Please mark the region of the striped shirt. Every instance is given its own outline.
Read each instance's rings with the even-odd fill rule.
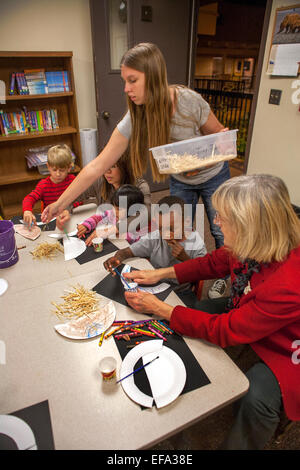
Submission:
[[[75,175],[69,173],[66,178],[60,183],[56,184],[51,181],[50,176],[46,178],[41,180],[37,185],[35,189],[26,196],[23,201],[23,211],[32,211],[34,206],[39,200],[43,202],[44,206],[45,207],[52,203],[56,201],[71,183],[75,179]]]

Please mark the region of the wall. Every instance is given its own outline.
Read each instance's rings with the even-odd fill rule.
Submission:
[[[80,128],[87,127],[97,128],[93,60],[89,4],[89,0],[11,0],[7,1],[1,0],[0,5],[0,45],[2,51],[73,51],[73,63],[79,122]]]
[[[273,0],[272,9],[269,26],[265,51],[257,105],[247,171],[248,174],[259,173],[270,173],[279,176],[284,180],[288,187],[292,201],[295,205],[300,206],[300,188],[299,184],[300,172],[300,144],[299,140],[300,132],[300,119],[299,104],[293,104],[292,99],[292,95],[296,90],[291,87],[296,78],[271,77],[266,74],[273,29],[276,8],[293,4],[290,0]],[[269,99],[270,89],[278,89],[282,90],[280,106],[268,104]],[[300,93],[300,82],[298,88]],[[298,100],[300,95],[298,92]]]

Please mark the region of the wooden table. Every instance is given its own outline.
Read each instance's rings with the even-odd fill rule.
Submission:
[[[0,276],[9,282],[8,290],[0,298],[0,339],[6,346],[6,364],[0,364],[0,414],[8,414],[48,399],[54,440],[56,449],[145,449],[189,426],[245,394],[249,385],[246,377],[221,348],[201,340],[185,338],[187,344],[210,380],[210,384],[180,396],[171,404],[158,410],[154,408],[142,410],[140,406],[129,399],[119,384],[103,383],[99,375],[98,364],[102,356],[111,355],[117,359],[117,371],[121,370],[121,358],[112,337],[104,341],[101,347],[98,346],[98,338],[79,341],[69,340],[59,335],[53,328],[59,321],[52,312],[51,300],[59,301],[64,289],[79,283],[90,289],[107,275],[102,262],[113,254],[81,265],[75,260],[65,262],[63,255],[52,261],[33,259],[30,252],[35,246],[47,237],[48,232],[43,232],[40,238],[32,242],[16,235],[18,246],[26,244],[26,248],[19,251],[19,261],[12,267],[0,270]],[[117,318],[139,320],[146,317],[116,302]],[[139,269],[150,266],[147,260],[132,259],[127,263]],[[92,212],[81,208],[71,223],[76,224]],[[173,306],[181,302],[173,291],[166,300]],[[119,248],[128,243],[120,240],[115,242]]]

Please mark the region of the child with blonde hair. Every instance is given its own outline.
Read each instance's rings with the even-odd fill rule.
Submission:
[[[65,190],[71,183],[75,179],[75,175],[69,174],[72,168],[72,153],[70,148],[66,144],[51,146],[48,151],[47,165],[50,175],[38,182],[37,186],[23,199],[23,219],[26,225],[30,226],[36,223],[36,218],[33,212],[34,205],[40,200],[43,204],[43,208],[56,201]]]

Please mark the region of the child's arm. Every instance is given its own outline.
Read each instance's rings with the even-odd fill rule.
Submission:
[[[32,212],[34,206],[39,200],[43,200],[44,191],[45,183],[45,179],[40,181],[39,182],[35,188],[35,189],[30,192],[23,200],[22,209],[23,207],[23,212],[24,214],[26,210]]]
[[[104,262],[104,268],[109,271],[114,275],[116,275],[115,271],[114,273],[114,268],[121,264],[125,259],[129,258],[134,256],[130,248],[129,247],[124,249],[118,250],[114,256],[108,259]]]
[[[105,212],[100,214],[95,214],[83,221],[82,225],[86,227],[88,232],[91,232],[96,229],[98,223],[102,221],[107,215]]]

